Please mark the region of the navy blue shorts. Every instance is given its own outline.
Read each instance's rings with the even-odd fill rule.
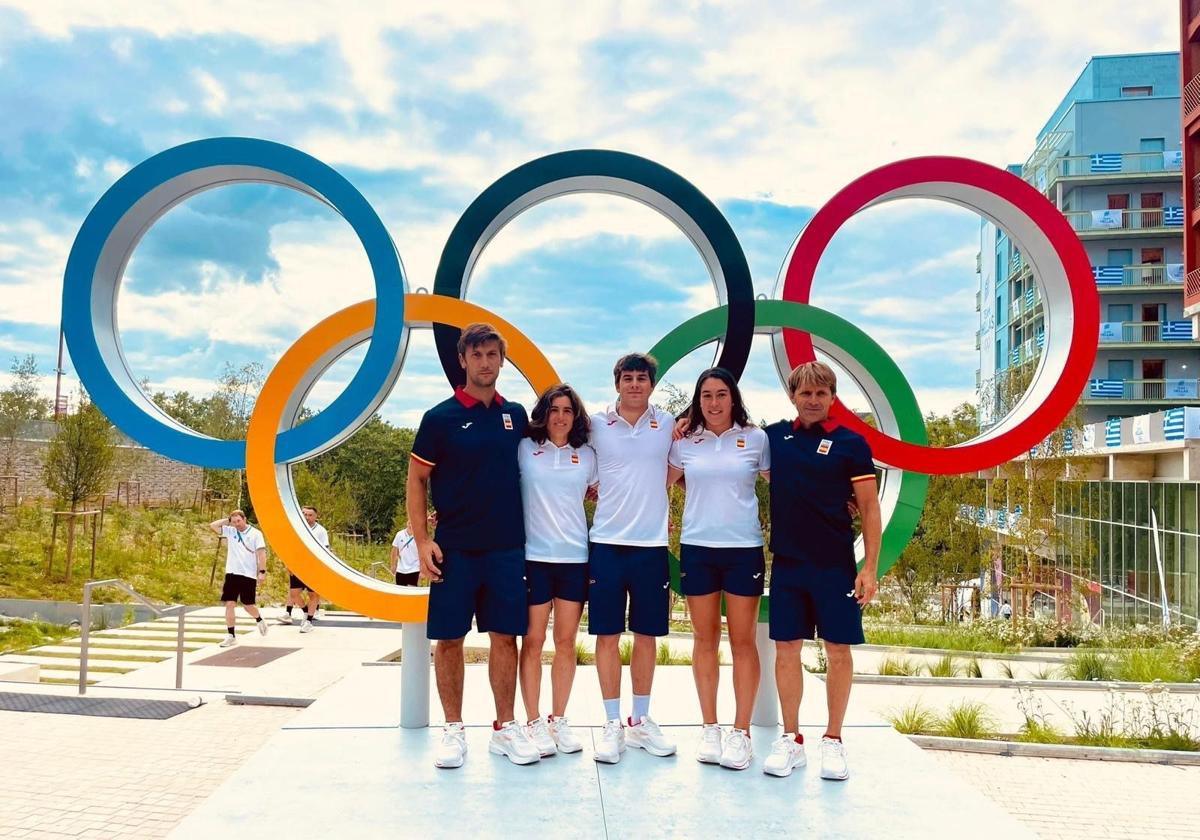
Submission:
[[[633,546],[591,543],[589,547],[588,576],[588,619],[590,635],[616,635],[626,630],[626,609],[628,604],[628,629],[633,633],[651,636],[667,636],[670,597],[669,558],[667,546]]]
[[[865,642],[862,625],[862,610],[854,597],[854,583],[857,571],[852,562],[827,566],[777,555],[773,557],[769,598],[769,636],[774,641],[791,641],[818,638],[837,644],[861,644]]]
[[[427,637],[432,640],[451,640],[463,638],[470,630],[473,616],[480,632],[495,632],[517,636],[526,635],[528,617],[526,593],[524,546],[518,548],[492,551],[469,551],[443,550],[442,580],[430,585]]]
[[[556,598],[582,604],[587,600],[588,582],[588,563],[565,563],[534,561],[526,561],[526,582],[529,606],[545,604]]]
[[[742,596],[761,596],[764,590],[765,576],[765,559],[762,547],[711,547],[682,544],[680,554],[682,591],[684,595],[695,596],[706,595],[724,591],[730,594]]]

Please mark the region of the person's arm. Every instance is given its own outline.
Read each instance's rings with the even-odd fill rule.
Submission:
[[[669,488],[678,482],[683,478],[684,474],[683,470],[669,464],[668,467],[666,485]]]
[[[398,566],[398,562],[400,554],[400,549],[394,545],[391,547],[390,560],[390,570],[393,575],[397,574]]]
[[[881,536],[881,512],[878,496],[876,478],[872,475],[853,481],[854,499],[859,511],[865,552],[865,559],[861,570],[856,577],[854,589],[857,602],[864,606],[872,600],[878,589],[878,564]]]
[[[223,535],[223,528],[230,524],[229,518],[226,517],[210,523],[209,526],[212,531],[218,535]]]
[[[428,485],[434,467],[413,456],[410,460],[406,491],[406,506],[410,529],[417,547],[420,565],[421,575],[433,582],[440,582],[441,578],[439,567],[442,561],[442,551],[429,535],[426,521],[427,509]]]
[[[265,547],[261,547],[256,550],[255,554],[257,563],[258,573],[259,576],[263,576],[266,574],[267,562],[267,552]]]

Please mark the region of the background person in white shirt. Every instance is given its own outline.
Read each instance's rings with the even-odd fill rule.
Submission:
[[[756,640],[759,601],[764,589],[765,560],[755,481],[760,474],[769,477],[770,459],[766,432],[750,423],[735,378],[723,368],[712,368],[700,374],[686,415],[685,436],[673,443],[669,458],[668,482],[685,481],[685,500],[681,538],[681,579],[694,629],[693,670],[703,718],[703,732],[697,760],[739,770],[748,768],[752,757],[749,728],[760,671]],[[721,636],[721,595],[725,597],[728,629],[733,656],[733,674],[736,709],[733,729],[724,738],[717,720],[718,648]]]
[[[411,529],[406,526],[397,533],[393,541],[390,556],[390,568],[396,585],[418,586],[420,573],[419,553]],[[432,533],[437,524],[437,513],[432,511],[426,516],[427,532]]]
[[[306,614],[301,626],[301,632],[306,633],[312,631],[320,599],[320,595],[289,570],[289,590],[285,607],[285,615],[279,619],[279,624],[292,625],[292,610],[294,606],[304,608],[305,600],[302,591],[308,592]],[[303,506],[301,510],[307,524],[316,541],[325,549],[330,550],[329,532],[318,521],[319,513],[315,506]]]
[[[618,400],[612,408],[591,417],[591,443],[598,457],[599,495],[590,536],[589,567],[589,633],[596,636],[596,663],[607,720],[594,756],[597,761],[616,764],[627,744],[661,757],[674,754],[675,746],[648,715],[655,663],[656,637],[666,636],[669,629],[669,567],[667,517],[667,456],[672,442],[673,416],[649,404],[657,373],[657,362],[646,354],[634,353],[621,357],[613,368]],[[618,643],[625,628],[628,607],[628,629],[635,635],[630,663],[634,706],[626,729],[620,719],[621,664]]]
[[[548,389],[533,408],[527,434],[518,449],[525,528],[526,575],[530,623],[520,650],[520,685],[528,721],[528,734],[543,756],[581,751],[582,747],[564,715],[576,669],[576,637],[588,586],[588,533],[583,501],[589,489],[598,483],[595,452],[588,446],[589,422],[582,401],[569,385],[561,384]],[[542,655],[551,609],[554,615],[554,659],[551,667],[552,713],[546,720],[539,711],[542,670]]]
[[[267,558],[265,541],[260,531],[249,525],[242,510],[233,510],[226,518],[210,523],[210,528],[226,539],[227,551],[226,571],[221,597],[224,603],[227,626],[227,636],[220,644],[221,648],[236,644],[235,627],[235,604],[240,599],[245,610],[255,619],[259,634],[266,636],[268,628],[256,604],[256,590],[258,581],[265,575]]]

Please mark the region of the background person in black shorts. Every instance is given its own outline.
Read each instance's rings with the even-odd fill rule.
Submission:
[[[853,679],[851,645],[864,643],[861,610],[876,594],[881,521],[873,460],[865,439],[828,417],[836,392],[836,376],[827,364],[811,361],[792,370],[787,387],[798,414],[794,421],[781,421],[766,428],[770,449],[770,489],[772,570],[770,589],[770,635],[777,645],[776,676],[785,732],[774,744],[763,766],[766,773],[784,777],[807,762],[798,725],[799,709],[803,688],[801,653],[803,640],[817,636],[824,641],[828,665],[826,686],[829,720],[822,742],[822,779],[844,780],[849,776],[840,733]],[[852,495],[860,515],[866,555],[861,571],[855,569],[853,525],[845,502]]]
[[[320,595],[289,570],[289,591],[285,607],[285,615],[280,617],[279,624],[292,625],[292,610],[294,606],[305,608],[305,599],[301,592],[307,592],[307,607],[301,627],[301,633],[309,633],[312,629],[320,599]],[[330,543],[327,529],[318,522],[319,511],[313,506],[302,506],[301,511],[310,530],[316,540],[326,551],[330,551]]]
[[[498,395],[495,384],[506,353],[504,340],[491,324],[471,324],[463,329],[456,350],[467,381],[453,396],[424,413],[414,441],[406,486],[409,527],[413,529],[423,576],[431,580],[427,628],[427,638],[437,641],[434,656],[435,675],[446,724],[434,764],[443,768],[461,767],[468,747],[461,717],[464,676],[463,642],[474,617],[479,631],[490,633],[489,674],[496,712],[489,752],[505,755],[516,765],[540,761],[539,753],[514,715],[518,657],[516,637],[526,634],[528,621],[525,573],[525,534],[517,452],[529,421],[523,407]],[[431,479],[434,506],[438,513],[437,541],[430,539],[425,520]]]
[[[210,523],[210,528],[226,539],[227,551],[226,571],[221,597],[224,602],[228,636],[220,643],[220,647],[230,647],[236,643],[235,628],[235,609],[237,601],[241,600],[243,607],[256,621],[258,631],[265,636],[268,628],[256,604],[256,594],[257,582],[266,574],[266,544],[261,532],[249,525],[242,510],[234,510],[226,518]]]
[[[419,582],[420,570],[420,561],[415,539],[411,529],[406,526],[397,533],[393,541],[390,556],[390,567],[396,585],[417,586]],[[426,533],[436,526],[437,517],[436,512],[430,512],[426,518]]]

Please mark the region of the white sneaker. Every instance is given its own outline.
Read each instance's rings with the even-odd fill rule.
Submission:
[[[795,741],[793,737],[786,734],[773,742],[770,753],[764,761],[763,772],[770,775],[781,777],[789,776],[794,768],[806,766],[807,760],[804,745]]]
[[[229,634],[219,643],[219,647],[223,648],[227,648],[232,646],[236,644],[236,638],[233,634]]]
[[[311,632],[314,628],[313,624],[310,620],[306,618],[302,623],[300,628],[300,632],[302,634]]]
[[[676,752],[676,746],[671,740],[664,736],[660,727],[649,716],[643,716],[640,722],[635,725],[631,718],[626,735],[627,746],[643,749],[652,755],[661,756],[670,756]]]
[[[464,726],[462,722],[445,723],[441,742],[435,755],[435,766],[446,769],[458,768],[463,765],[467,751]]]
[[[701,742],[697,752],[697,760],[702,763],[716,764],[720,762],[722,751],[722,730],[718,724],[703,724]]]
[[[539,750],[527,736],[523,728],[514,721],[510,721],[495,729],[489,743],[489,752],[499,755],[505,755],[513,764],[524,765],[535,763],[540,760]]]
[[[723,748],[719,759],[721,766],[729,769],[742,770],[748,768],[753,757],[751,739],[746,731],[734,728],[726,736]]]
[[[554,755],[557,751],[557,745],[550,732],[549,727],[544,717],[538,717],[525,728],[526,735],[539,752],[540,757],[548,757]]]
[[[265,636],[267,635],[269,629],[268,624],[265,620],[256,620],[256,626],[260,635]]]
[[[553,719],[549,724],[549,731],[556,744],[558,751],[567,754],[579,752],[582,750],[582,745],[578,738],[571,728],[566,717],[559,717]]]
[[[847,780],[849,775],[844,744],[839,740],[823,736],[821,744],[822,760],[821,778],[828,780]]]
[[[290,626],[294,623],[291,615],[286,613],[277,619],[277,624],[286,626]]]
[[[614,719],[606,722],[603,729],[600,740],[595,749],[594,759],[599,762],[614,764],[619,762],[621,753],[626,750],[626,741],[624,728],[619,720]]]

